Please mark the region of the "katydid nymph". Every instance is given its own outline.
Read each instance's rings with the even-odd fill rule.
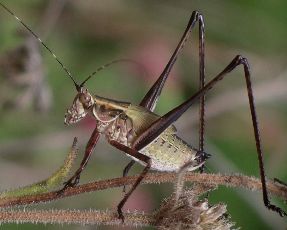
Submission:
[[[124,168],[123,176],[126,176],[129,170],[136,161],[145,166],[137,180],[118,205],[117,210],[120,219],[124,220],[122,209],[127,200],[145,176],[150,169],[160,171],[180,172],[184,169],[188,171],[203,170],[204,163],[211,156],[204,151],[204,126],[205,104],[205,94],[229,73],[239,66],[243,66],[251,114],[260,172],[263,195],[263,200],[266,207],[282,216],[287,215],[282,209],[270,203],[266,185],[262,148],[260,137],[250,76],[250,69],[247,59],[239,55],[235,56],[233,60],[218,74],[207,83],[205,83],[205,51],[204,47],[205,35],[204,19],[201,13],[197,11],[193,11],[183,34],[169,61],[158,78],[139,104],[135,105],[127,102],[123,102],[98,96],[91,93],[84,86],[86,82],[100,70],[114,62],[109,63],[93,73],[80,84],[78,84],[69,71],[44,42],[24,23],[10,10],[0,2],[2,7],[18,20],[53,56],[74,83],[77,93],[73,101],[72,105],[67,111],[65,118],[65,124],[72,124],[80,121],[88,115],[93,117],[96,121],[96,126],[87,144],[82,162],[76,172],[65,184],[64,188],[59,193],[63,192],[66,188],[74,186],[78,184],[82,172],[86,166],[94,149],[101,135],[105,136],[108,143],[125,153],[133,160]],[[162,116],[157,115],[153,112],[169,74],[197,22],[199,26],[199,90],[183,103]],[[176,135],[176,129],[173,124],[192,105],[199,101],[200,116],[199,135],[199,146],[196,148],[188,144]]]

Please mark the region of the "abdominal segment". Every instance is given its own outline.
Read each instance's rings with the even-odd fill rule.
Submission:
[[[140,150],[141,153],[151,158],[151,169],[159,171],[177,171],[183,166],[188,163],[190,163],[190,167],[189,167],[188,171],[192,171],[196,169],[201,166],[205,162],[200,162],[199,159],[198,151],[190,146],[175,134],[171,134],[169,133],[163,132],[160,136],[144,148]]]

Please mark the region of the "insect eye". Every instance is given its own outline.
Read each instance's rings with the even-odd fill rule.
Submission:
[[[85,94],[81,94],[79,98],[82,103],[86,103],[90,101],[90,96]]]
[[[86,94],[81,94],[79,97],[80,102],[82,103],[85,108],[88,108],[90,105],[91,100],[91,96]]]
[[[79,101],[81,102],[85,109],[87,109],[91,106],[93,102],[92,101],[91,95],[85,93],[81,93],[79,96]]]

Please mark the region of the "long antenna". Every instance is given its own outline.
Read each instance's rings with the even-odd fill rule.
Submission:
[[[139,66],[145,70],[145,69],[142,64],[141,64],[134,60],[130,59],[117,59],[115,60],[114,60],[99,67],[84,80],[80,85],[80,87],[83,87],[84,85],[88,80],[99,72],[113,64],[121,62],[129,62],[135,64]]]
[[[108,63],[101,66],[95,71],[91,74],[79,85],[74,79],[72,75],[68,69],[66,67],[58,58],[52,50],[41,40],[39,36],[32,31],[32,29],[19,18],[8,8],[1,2],[0,1],[0,5],[11,15],[29,31],[41,44],[54,58],[63,69],[73,82],[75,86],[77,91],[80,92],[85,83],[93,76],[97,73],[109,66],[116,63],[123,62],[131,62],[131,63],[139,65],[140,67],[144,67],[141,64],[131,59],[120,59],[114,60]]]
[[[51,49],[41,40],[39,36],[32,31],[33,30],[19,18],[8,8],[1,2],[0,1],[0,5],[11,15],[19,22],[35,37],[45,48],[55,59],[60,65],[73,82],[78,92],[82,88],[77,84],[69,70],[66,67],[57,57]]]

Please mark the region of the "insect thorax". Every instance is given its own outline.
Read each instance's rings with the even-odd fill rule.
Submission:
[[[131,119],[125,114],[124,109],[119,108],[115,108],[112,104],[107,104],[95,103],[92,112],[97,121],[97,128],[99,133],[104,134],[107,140],[114,140],[118,142],[127,146],[131,146],[132,141],[135,139],[136,135],[133,129],[133,123]]]

